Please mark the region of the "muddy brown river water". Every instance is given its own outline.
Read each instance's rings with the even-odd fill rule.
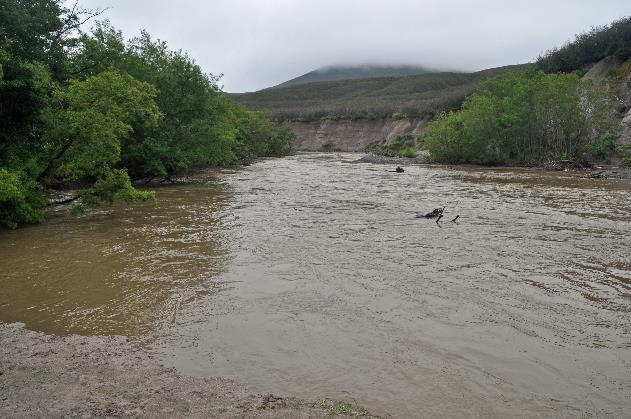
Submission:
[[[586,179],[567,173],[414,166],[401,175],[387,172],[388,166],[349,163],[357,154],[304,154],[283,159],[263,161],[246,168],[205,173],[195,183],[158,188],[156,202],[99,210],[75,219],[59,211],[41,226],[0,233],[0,321],[22,321],[31,329],[56,334],[125,334],[167,364],[186,374],[231,377],[248,385],[252,391],[278,393],[312,399],[323,397],[354,400],[378,415],[400,417],[631,417],[631,182]],[[415,218],[416,212],[426,212],[446,205],[444,223]],[[458,224],[449,220],[460,214]]]

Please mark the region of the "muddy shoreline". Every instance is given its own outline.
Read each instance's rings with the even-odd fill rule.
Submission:
[[[139,417],[148,418],[173,417],[206,418],[210,417],[227,418],[241,417],[264,418],[372,417],[364,410],[351,404],[329,400],[310,402],[294,398],[249,393],[245,387],[231,380],[220,378],[202,378],[180,375],[174,370],[162,366],[123,337],[117,336],[88,337],[82,336],[53,336],[27,330],[23,324],[0,324],[0,417],[22,418],[39,417]]]

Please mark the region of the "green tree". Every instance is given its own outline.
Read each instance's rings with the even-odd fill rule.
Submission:
[[[571,72],[582,69],[586,65],[599,61],[610,56],[615,56],[623,60],[631,58],[631,17],[625,17],[605,26],[593,27],[588,31],[577,35],[573,42],[569,42],[560,48],[555,48],[541,55],[537,61],[537,68],[548,73]]]
[[[133,134],[135,125],[150,128],[158,123],[161,115],[154,101],[156,91],[154,87],[114,70],[108,70],[82,81],[72,80],[67,88],[57,90],[53,96],[54,105],[48,109],[45,117],[47,124],[44,139],[46,153],[42,158],[45,167],[37,178],[45,184],[75,180],[80,178],[101,176],[113,167],[120,161],[122,142]]]
[[[126,57],[127,51],[122,32],[116,29],[107,21],[97,21],[89,33],[81,33],[77,39],[75,47],[69,50],[69,73],[72,78],[83,79],[97,74],[111,68],[115,68],[122,69],[122,64]]]
[[[156,101],[164,117],[153,131],[143,131],[131,137],[124,145],[124,163],[134,177],[151,176],[163,176],[186,171],[199,166],[224,164],[236,160],[230,144],[234,142],[235,129],[230,124],[230,108],[228,99],[223,96],[216,85],[217,78],[205,74],[193,60],[181,51],[170,51],[163,41],[155,41],[144,31],[139,37],[133,39],[127,47],[126,56],[120,66],[122,70],[141,80],[156,86],[158,90]]]
[[[90,205],[150,198],[152,194],[134,190],[130,179],[158,176],[167,177],[197,167],[233,164],[260,156],[290,153],[293,134],[288,127],[279,127],[265,115],[249,111],[231,101],[217,85],[219,77],[207,74],[184,52],[169,50],[165,42],[153,40],[146,32],[128,42],[107,22],[98,22],[88,34],[80,31],[81,24],[100,14],[100,10],[84,10],[76,3],[68,9],[61,0],[4,0],[0,7],[0,224],[10,226],[41,221],[45,201],[42,196],[50,189],[75,182],[85,186],[72,200],[79,202],[78,211]]]
[[[114,168],[120,160],[121,142],[132,134],[134,125],[151,126],[157,124],[160,114],[154,101],[155,87],[114,70],[108,70],[82,81],[71,81],[67,87],[57,89],[51,99],[52,105],[45,110],[45,126],[39,154],[34,155],[27,171],[12,171],[0,168],[0,223],[12,228],[23,223],[40,222],[43,218],[44,200],[42,194],[43,189],[51,185],[81,179],[89,181],[91,186],[79,193],[74,199],[83,198],[80,208],[101,203],[110,203],[118,199],[126,201],[150,199],[152,194],[134,190],[125,170]]]

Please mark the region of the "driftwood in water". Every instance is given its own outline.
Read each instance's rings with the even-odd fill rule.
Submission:
[[[460,217],[460,215],[458,215],[451,221],[455,223]]]
[[[437,208],[435,209],[431,212],[424,215],[418,214],[417,214],[416,218],[425,218],[429,219],[438,218],[442,218],[445,207],[441,208]]]
[[[405,171],[402,167],[398,167],[394,170],[388,172],[397,173],[404,173]]]

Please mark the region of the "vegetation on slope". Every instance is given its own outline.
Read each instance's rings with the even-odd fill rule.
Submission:
[[[577,36],[575,41],[545,54],[537,62],[535,71],[509,72],[483,82],[473,95],[466,99],[460,111],[444,113],[430,123],[423,140],[433,159],[439,162],[489,164],[535,164],[547,161],[568,159],[579,162],[586,160],[607,160],[616,153],[625,163],[631,161],[628,149],[616,144],[621,127],[615,111],[621,103],[621,81],[626,78],[617,71],[601,80],[581,79],[578,72],[596,61],[613,56],[622,60],[631,58],[631,18],[625,18]],[[628,65],[620,68],[626,74]]]
[[[390,77],[398,77],[438,72],[428,68],[416,66],[393,66],[371,65],[369,66],[331,66],[315,70],[285,82],[275,87],[283,87],[317,82],[328,81],[345,80],[365,78]]]
[[[576,35],[575,40],[559,48],[554,48],[539,57],[536,64],[537,68],[548,73],[571,72],[583,69],[586,65],[591,64],[611,56],[624,60],[631,58],[631,17],[625,17],[603,27],[594,27],[589,31]]]
[[[313,83],[268,89],[253,93],[238,94],[230,95],[237,101],[250,108],[265,111],[277,118],[285,120],[304,121],[324,119],[374,119],[388,117],[415,117],[419,116],[430,117],[442,111],[459,108],[465,97],[473,92],[480,81],[513,68],[519,68],[523,66],[514,66],[487,70],[475,73],[436,73],[402,77],[371,78]]]
[[[146,32],[126,43],[121,33],[107,24],[97,25],[91,33],[80,33],[80,23],[100,13],[81,9],[76,5],[68,11],[60,0],[4,0],[0,16],[0,225],[15,227],[19,224],[41,222],[46,203],[44,196],[50,188],[77,183],[83,188],[73,199],[80,203],[79,209],[88,205],[151,198],[151,193],[138,191],[131,186],[131,179],[157,176],[165,178],[200,166],[232,164],[259,156],[283,155],[291,151],[293,132],[286,126],[279,128],[264,114],[249,111],[227,98],[217,87],[217,77],[206,75],[188,55],[180,51],[170,51],[164,42],[153,40]]]
[[[567,160],[581,161],[590,150],[609,140],[616,125],[607,91],[590,80],[582,80],[575,74],[547,74],[540,72],[509,72],[484,82],[474,94],[467,98],[461,110],[443,114],[429,124],[423,142],[436,161],[452,163],[501,164],[526,164],[539,163],[551,160]]]

